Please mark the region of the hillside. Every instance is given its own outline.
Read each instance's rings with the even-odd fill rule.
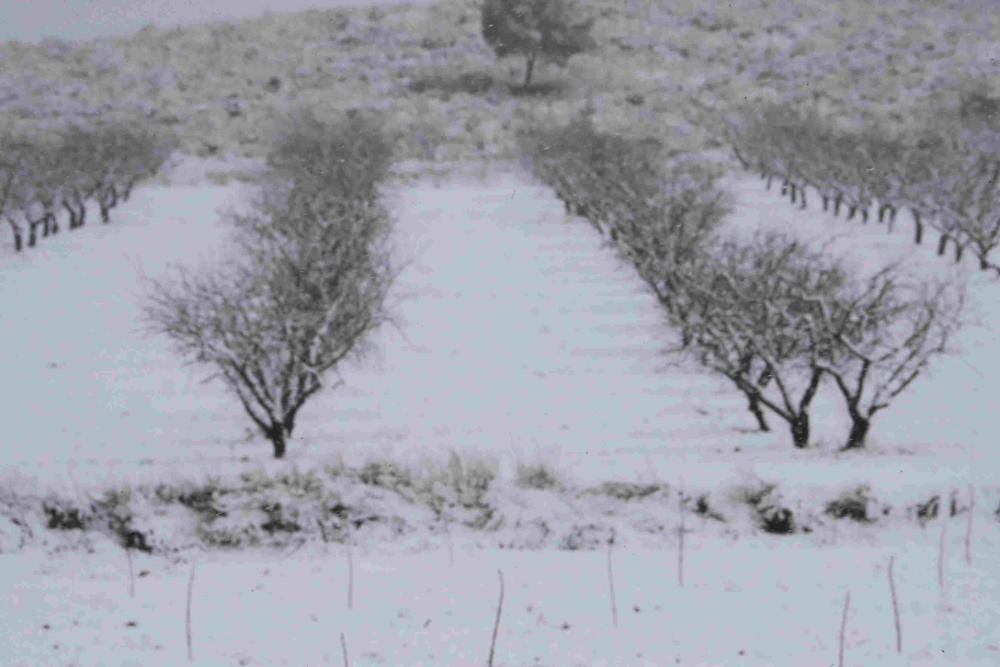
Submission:
[[[587,0],[587,11],[596,18],[597,52],[575,57],[564,72],[544,65],[538,86],[529,96],[512,92],[521,62],[497,63],[480,35],[478,4],[469,0],[444,0],[435,4],[309,11],[246,20],[168,29],[149,27],[133,35],[76,42],[48,40],[36,46],[11,42],[0,45],[0,111],[33,122],[116,112],[143,113],[182,136],[184,151],[197,154],[262,155],[273,120],[291,106],[319,105],[332,114],[352,107],[383,112],[400,140],[403,157],[445,159],[510,154],[512,129],[534,114],[563,119],[588,104],[595,108],[599,122],[613,129],[669,137],[672,145],[699,149],[719,145],[709,126],[710,110],[729,111],[734,105],[758,99],[805,99],[845,119],[876,116],[899,126],[930,104],[955,109],[961,91],[998,95],[988,89],[1000,57],[1000,15],[986,10],[990,3],[967,0],[940,2],[853,0],[835,3],[754,1],[725,3]]]

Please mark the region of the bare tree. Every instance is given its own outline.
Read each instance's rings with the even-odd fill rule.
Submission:
[[[813,294],[801,293],[810,315],[806,321],[816,367],[833,379],[844,401],[852,425],[844,449],[859,449],[865,446],[872,419],[912,384],[934,358],[944,353],[950,340],[959,327],[965,290],[960,283],[952,281],[916,284],[906,280],[897,265],[890,265],[867,279],[847,281],[834,290]]]
[[[276,180],[266,187],[249,213],[231,216],[238,230],[242,257],[222,269],[190,275],[180,271],[172,280],[155,282],[146,315],[154,330],[170,335],[181,353],[197,362],[212,366],[240,401],[248,416],[271,442],[276,459],[284,456],[301,407],[326,384],[326,376],[351,354],[360,352],[368,335],[385,320],[383,305],[392,276],[387,241],[390,222],[387,212],[376,202],[347,200]]]
[[[697,263],[692,263],[687,278],[678,293],[685,301],[676,309],[685,316],[671,318],[690,343],[689,352],[705,366],[729,379],[743,391],[787,423],[796,448],[806,448],[810,441],[810,410],[823,378],[823,371],[816,363],[817,349],[810,345],[806,330],[808,313],[801,294],[826,294],[836,289],[846,279],[839,268],[830,264],[821,253],[810,251],[800,243],[780,234],[766,234],[752,243],[730,241],[723,243]]]

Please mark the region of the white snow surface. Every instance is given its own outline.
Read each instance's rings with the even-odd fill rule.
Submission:
[[[201,665],[341,665],[341,632],[353,665],[485,665],[501,568],[507,584],[495,665],[834,665],[844,594],[851,592],[844,665],[1000,665],[1000,545],[996,509],[995,407],[1000,371],[995,345],[999,284],[966,265],[979,324],[962,333],[959,354],[941,361],[875,422],[872,452],[835,455],[846,430],[835,395],[827,392],[817,404],[816,450],[795,452],[776,419],[774,434],[754,434],[741,398],[726,384],[665,354],[673,342],[654,301],[590,226],[566,215],[550,193],[516,168],[496,168],[476,177],[425,178],[394,184],[386,194],[396,218],[399,259],[407,263],[392,298],[397,325],[379,333],[373,356],[342,371],[345,386],[306,405],[287,462],[268,462],[268,443],[251,431],[235,400],[204,369],[185,366],[162,337],[145,335],[140,314],[146,276],[158,276],[172,262],[193,266],[225,256],[227,235],[217,210],[241,202],[241,186],[162,185],[140,188],[107,226],[95,221],[19,255],[0,253],[0,383],[4,489],[69,489],[319,463],[337,456],[358,462],[374,456],[404,460],[451,450],[486,452],[505,462],[541,460],[578,480],[652,478],[697,488],[716,488],[751,476],[779,483],[783,494],[869,483],[878,499],[924,497],[973,484],[980,492],[969,564],[962,555],[966,515],[922,529],[903,520],[868,527],[850,524],[822,535],[757,536],[690,523],[685,538],[685,586],[677,585],[677,515],[665,512],[660,547],[619,541],[612,554],[619,626],[611,622],[607,551],[498,550],[502,536],[456,535],[452,565],[443,540],[386,542],[359,533],[353,549],[354,609],[346,609],[347,565],[343,546],[308,544],[294,552],[183,552],[166,557],[134,554],[135,598],[129,598],[126,554],[100,534],[0,555],[0,665],[185,665],[184,594],[191,563],[197,562],[192,613],[194,662]],[[933,252],[934,238],[915,248],[905,221],[896,232],[794,208],[753,179],[734,178],[733,234],[775,226],[820,239],[835,238],[865,266],[903,255],[927,275],[953,269]],[[895,555],[904,649],[897,655],[885,565]],[[544,493],[529,513],[549,513]],[[944,586],[937,586],[940,552]]]

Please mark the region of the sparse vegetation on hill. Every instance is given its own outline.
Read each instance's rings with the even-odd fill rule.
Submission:
[[[744,103],[772,100],[813,102],[832,117],[883,119],[895,125],[905,124],[928,98],[952,98],[957,115],[960,82],[996,71],[990,51],[1000,38],[997,13],[971,10],[969,2],[921,3],[913,0],[775,3],[752,0],[736,4],[592,0],[580,4],[592,24],[593,51],[572,57],[564,73],[536,77],[544,96],[516,96],[503,81],[520,80],[524,64],[496,60],[481,31],[480,4],[448,0],[430,5],[390,7],[373,12],[365,9],[317,10],[230,23],[142,31],[132,36],[75,43],[49,41],[39,45],[10,43],[0,46],[0,112],[43,123],[53,118],[103,116],[116,111],[139,112],[178,135],[186,152],[206,155],[239,154],[263,157],[272,125],[290,105],[321,106],[337,113],[353,108],[384,113],[388,126],[401,134],[400,158],[455,159],[513,154],[517,122],[528,112],[540,108],[555,121],[567,121],[591,100],[600,127],[642,135],[665,136],[692,149],[719,146],[719,135],[703,126],[708,111],[726,112]],[[1000,90],[979,92],[994,100]]]

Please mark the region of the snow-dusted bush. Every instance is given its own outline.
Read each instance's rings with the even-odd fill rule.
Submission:
[[[868,523],[874,520],[870,508],[872,502],[870,486],[862,485],[843,493],[836,498],[828,502],[824,510],[826,514],[838,519],[848,519],[862,523]]]
[[[581,17],[582,5],[566,0],[485,0],[482,6],[481,20],[483,37],[499,58],[514,55],[524,56],[526,63],[523,87],[528,88],[532,81],[536,61],[540,58],[562,65],[572,56],[587,51],[595,46],[590,33],[594,20]]]
[[[528,463],[518,463],[516,470],[516,482],[517,486],[524,489],[545,490],[557,490],[563,488],[563,484],[560,478],[551,467],[542,463],[526,464]]]
[[[607,481],[586,491],[590,493],[607,496],[620,501],[630,501],[643,499],[657,493],[667,493],[667,487],[654,483],[647,484],[616,481]]]

